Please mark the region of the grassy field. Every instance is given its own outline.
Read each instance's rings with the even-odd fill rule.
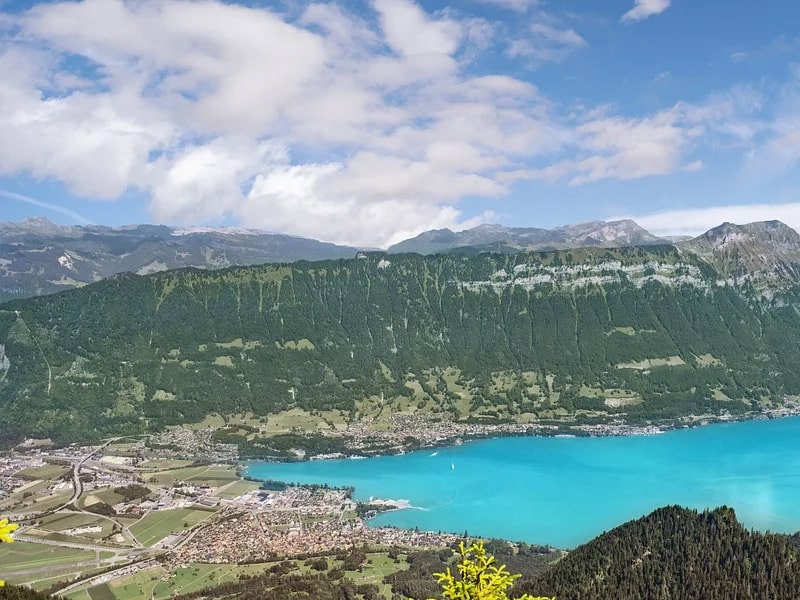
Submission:
[[[201,485],[220,486],[238,479],[234,466],[199,466],[174,469],[153,473],[147,477],[147,482],[164,486],[172,485],[174,482],[179,481]]]
[[[113,506],[113,505],[124,501],[126,499],[120,494],[115,493],[112,488],[108,488],[102,489],[92,492],[92,495],[97,497],[100,501]]]
[[[660,358],[646,359],[639,361],[634,361],[627,363],[621,363],[615,366],[619,369],[626,369],[643,370],[661,366],[680,366],[686,364],[680,356],[668,356],[670,357]]]
[[[259,489],[261,484],[260,483],[241,480],[233,483],[217,491],[214,495],[221,498],[227,499],[234,498],[255,490]]]
[[[196,564],[185,568],[177,569],[167,581],[160,582],[155,588],[154,595],[156,599],[169,597],[178,593],[188,593],[226,582],[237,580],[237,576],[232,573],[236,571],[236,565]]]
[[[26,585],[36,590],[46,590],[56,583],[71,580],[79,576],[86,575],[90,575],[99,572],[102,568],[88,566],[73,568],[58,568],[48,569],[46,574],[39,573],[25,576],[13,576],[6,579],[8,583],[16,585]]]
[[[114,594],[111,590],[108,584],[104,583],[90,588],[87,591],[91,599],[92,600],[117,600]]]
[[[39,467],[33,467],[24,469],[16,473],[15,477],[26,479],[35,479],[52,480],[57,479],[67,473],[69,469],[64,466],[52,464],[45,464]]]
[[[211,516],[213,511],[185,508],[176,508],[178,509],[162,510],[148,514],[129,528],[134,535],[143,545],[152,546],[172,533],[179,532],[198,523]]]
[[[102,531],[95,533],[82,533],[80,537],[85,537],[93,539],[101,539],[109,535],[113,527],[113,523],[110,520],[90,515],[82,514],[57,513],[43,518],[37,529],[53,532],[61,532],[65,530],[96,525],[102,527]]]
[[[68,501],[71,496],[71,492],[60,492],[56,494],[42,496],[36,495],[21,500],[22,506],[15,506],[16,502],[20,500],[16,496],[6,504],[0,505],[0,509],[6,510],[7,509],[21,514],[28,513],[36,513],[41,512],[58,507]]]
[[[47,545],[22,542],[16,542],[12,544],[0,544],[0,580],[4,573],[44,567],[52,567],[62,565],[66,565],[95,560],[96,552]]]
[[[239,580],[240,575],[252,576],[261,574],[268,570],[274,563],[268,563],[253,565],[216,564],[202,564],[196,563],[183,568],[175,570],[171,578],[161,582],[155,587],[154,596],[156,600],[166,599],[177,593],[186,594],[205,588]],[[123,599],[118,597],[118,600],[129,600]]]
[[[193,461],[189,460],[167,459],[154,459],[143,462],[140,466],[143,468],[158,471],[183,468],[190,466]]]
[[[391,597],[391,585],[383,583],[384,578],[389,575],[401,570],[407,569],[409,565],[406,561],[400,560],[396,563],[394,560],[390,559],[386,553],[373,553],[368,555],[368,561],[363,571],[345,571],[345,578],[354,582],[358,585],[365,584],[373,584],[377,585],[381,593],[386,597]]]
[[[139,572],[124,578],[110,582],[109,586],[114,596],[118,600],[137,600],[141,598],[150,598],[153,590],[165,574],[165,570],[161,567],[154,567]]]

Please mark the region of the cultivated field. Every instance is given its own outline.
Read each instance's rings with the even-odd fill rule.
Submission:
[[[131,531],[138,541],[146,546],[152,546],[172,533],[180,532],[210,517],[213,511],[188,508],[180,508],[152,512],[131,526]]]

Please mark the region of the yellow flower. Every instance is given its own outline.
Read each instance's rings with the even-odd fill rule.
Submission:
[[[20,525],[9,523],[7,519],[0,519],[0,542],[10,543],[14,541],[13,540],[11,533],[17,529]]]

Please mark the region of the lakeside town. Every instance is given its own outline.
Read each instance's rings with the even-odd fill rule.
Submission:
[[[0,560],[0,579],[52,591],[69,598],[94,598],[87,590],[106,585],[124,585],[155,569],[169,580],[170,574],[196,564],[263,564],[295,557],[320,556],[353,547],[378,548],[442,548],[452,545],[459,537],[453,534],[414,531],[387,527],[369,527],[348,490],[268,484],[243,479],[235,446],[213,442],[210,429],[174,428],[156,437],[116,438],[91,446],[54,447],[48,440],[28,440],[0,459],[0,514],[19,524],[14,545],[3,545]],[[384,501],[382,511],[403,507],[403,502]]]
[[[90,590],[99,586],[124,587],[146,576],[165,581],[185,569],[199,565],[237,565],[240,574],[279,561],[329,555],[348,548],[443,548],[454,545],[459,536],[454,534],[369,526],[367,517],[382,511],[407,507],[403,500],[376,499],[363,508],[352,498],[352,490],[252,481],[243,476],[242,460],[236,445],[215,440],[215,427],[202,425],[171,428],[157,435],[107,439],[95,445],[57,447],[48,440],[28,440],[0,458],[0,514],[20,524],[14,545],[1,548],[0,579],[49,590],[69,598],[94,600]],[[418,449],[457,444],[474,439],[514,435],[654,435],[675,427],[686,427],[739,419],[722,416],[694,419],[666,426],[633,427],[624,423],[560,426],[521,423],[481,424],[431,420],[420,414],[393,414],[390,427],[378,428],[367,420],[348,425],[343,432],[349,441],[348,456],[364,456],[378,443],[386,452],[404,452],[403,442],[413,435]],[[776,418],[800,414],[800,403],[790,399],[781,408],[762,412],[755,418]],[[303,456],[306,460],[342,457],[344,453]]]

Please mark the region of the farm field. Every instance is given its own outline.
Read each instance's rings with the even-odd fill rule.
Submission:
[[[172,484],[177,481],[181,481],[198,485],[208,485],[217,487],[238,479],[235,468],[231,466],[201,466],[175,469],[152,473],[147,478],[147,482],[163,486]]]
[[[242,480],[241,481],[237,481],[217,491],[214,495],[220,498],[227,499],[235,498],[245,494],[251,491],[257,490],[261,487],[261,483]]]
[[[29,543],[18,541],[12,544],[0,544],[0,580],[4,573],[24,570],[73,564],[96,560],[96,553],[92,551]]]
[[[111,532],[114,526],[112,521],[101,517],[84,514],[72,514],[58,513],[44,518],[37,528],[38,529],[51,532],[62,532],[79,528],[94,526],[99,526],[103,529],[98,532],[83,532],[74,534],[84,538],[88,538],[98,540],[107,537]]]
[[[152,597],[153,590],[165,573],[164,569],[160,567],[153,567],[139,572],[121,579],[113,581],[108,584],[116,600],[137,600],[143,597],[147,598]]]
[[[73,579],[79,576],[90,575],[99,572],[103,569],[93,566],[87,566],[83,567],[71,567],[48,569],[45,577],[41,573],[17,576],[12,576],[6,579],[7,583],[17,585],[26,585],[36,590],[42,591],[46,590],[56,583]]]
[[[131,531],[138,541],[146,546],[152,546],[172,533],[179,532],[192,526],[210,517],[213,511],[189,508],[178,508],[153,512],[147,515],[130,527]]]
[[[32,479],[55,480],[67,473],[69,469],[65,466],[52,464],[45,464],[39,467],[33,467],[27,468],[15,473],[15,477],[26,479]]]

